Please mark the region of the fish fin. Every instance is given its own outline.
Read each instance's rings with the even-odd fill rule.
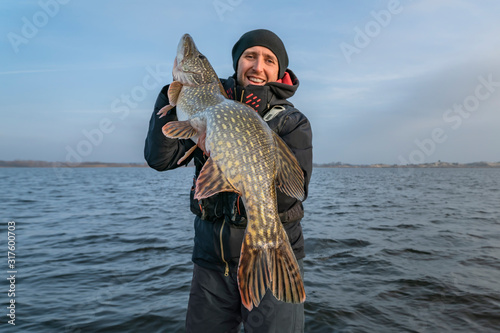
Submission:
[[[161,118],[167,115],[168,111],[170,111],[175,106],[168,104],[170,105],[167,105],[162,108],[158,111],[157,115],[160,115],[159,119],[160,118]]]
[[[160,118],[167,115],[168,111],[170,111],[175,105],[176,107],[178,97],[183,85],[182,84],[181,82],[177,81],[173,81],[169,86],[169,88],[167,93],[169,100],[170,104],[165,106],[161,109],[158,111],[157,115],[160,115],[159,119]]]
[[[300,303],[304,302],[306,297],[303,283],[299,267],[291,247],[286,233],[282,227],[281,229],[282,234],[281,241],[276,248],[270,247],[259,247],[255,246],[251,235],[247,232],[244,239],[241,250],[238,272],[238,284],[242,303],[250,312],[254,306],[258,307],[267,290],[271,290],[276,299],[284,302],[293,303]]]
[[[269,264],[269,248],[267,249],[261,247],[257,247],[252,244],[252,236],[246,231],[241,250],[238,271],[238,284],[242,303],[250,312],[254,306],[259,306],[260,302],[271,285],[271,274]]]
[[[272,282],[271,290],[276,299],[290,303],[301,303],[305,301],[306,296],[302,278],[299,266],[288,239],[288,237],[284,229],[280,228],[282,236],[278,238],[281,242],[276,247],[274,255],[271,256],[270,261],[271,261],[270,265],[272,274],[271,278]]]
[[[175,106],[177,103],[178,97],[183,86],[181,82],[177,81],[173,81],[169,86],[168,92],[168,96],[170,104],[170,105]]]
[[[198,146],[196,145],[195,145],[189,149],[183,156],[182,158],[178,160],[177,164],[179,165],[187,158],[193,153]]]
[[[170,138],[187,139],[192,137],[197,134],[196,130],[191,124],[189,120],[184,121],[173,121],[169,122],[163,126],[162,131],[164,135]]]
[[[219,167],[211,157],[205,163],[197,179],[195,192],[194,199],[203,199],[211,196],[217,193],[222,192],[235,192],[239,193],[227,179],[222,172]]]
[[[276,178],[277,182],[277,186],[279,190],[289,196],[302,201],[305,197],[304,182],[304,174],[297,160],[291,150],[281,138],[274,132],[272,131],[275,143],[278,149],[277,160],[277,174]]]

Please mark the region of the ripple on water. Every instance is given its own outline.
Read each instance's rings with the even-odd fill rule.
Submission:
[[[308,200],[304,204],[306,215],[302,222],[305,240],[306,332],[497,332],[500,325],[500,266],[497,261],[500,256],[500,213],[497,207],[500,200],[500,169],[427,169],[401,173],[398,169],[316,169],[312,176]],[[10,220],[16,219],[19,245],[19,303],[23,310],[19,332],[183,332],[192,273],[193,219],[188,207],[193,168],[181,168],[163,173],[145,168],[55,170],[39,169],[0,169],[2,193],[7,193],[4,215]]]

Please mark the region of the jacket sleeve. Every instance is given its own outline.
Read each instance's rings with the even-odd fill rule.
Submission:
[[[171,110],[165,117],[159,118],[157,112],[163,107],[169,104],[167,93],[168,85],[161,90],[155,103],[154,110],[149,123],[149,128],[145,142],[144,155],[147,164],[152,168],[158,171],[174,169],[180,166],[177,162],[194,144],[193,140],[175,139],[166,138],[162,131],[162,127],[168,122],[177,120],[175,108]],[[181,165],[185,165],[189,162],[191,158],[187,158]]]

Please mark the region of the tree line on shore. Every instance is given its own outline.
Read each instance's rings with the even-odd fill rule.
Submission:
[[[500,162],[481,162],[463,163],[445,162],[439,161],[430,163],[414,164],[400,165],[402,164],[352,164],[339,162],[321,163],[314,163],[313,166],[317,168],[402,168],[400,167],[407,168],[500,168]],[[96,162],[68,163],[66,162],[54,162],[30,160],[25,160],[3,161],[0,160],[0,167],[84,167],[147,167],[147,163],[118,163]]]

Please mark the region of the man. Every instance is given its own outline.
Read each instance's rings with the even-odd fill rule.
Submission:
[[[237,193],[223,192],[202,200],[194,199],[194,187],[192,187],[190,209],[196,215],[194,223],[195,229],[193,256],[194,269],[186,322],[186,332],[238,332],[242,321],[246,332],[304,332],[304,305],[278,302],[269,290],[258,307],[249,312],[241,303],[237,282],[237,271],[241,246],[246,226],[246,217],[243,205]],[[221,82],[229,98],[245,103],[252,107],[284,141],[295,155],[304,173],[306,197],[312,169],[312,134],[309,120],[286,100],[294,95],[299,83],[292,71],[288,69],[288,56],[284,45],[280,38],[269,30],[260,29],[245,33],[235,44],[232,51],[234,75]],[[159,94],[150,123],[145,145],[145,158],[149,166],[159,171],[169,170],[178,167],[177,162],[195,143],[191,140],[167,139],[160,129],[168,122],[176,119],[175,111],[160,119],[155,113],[169,103],[167,95],[168,85]],[[303,276],[304,241],[300,221],[304,215],[302,203],[278,191],[278,210]],[[180,164],[185,165],[194,159],[195,169],[195,181],[207,158],[198,147],[191,156]]]

